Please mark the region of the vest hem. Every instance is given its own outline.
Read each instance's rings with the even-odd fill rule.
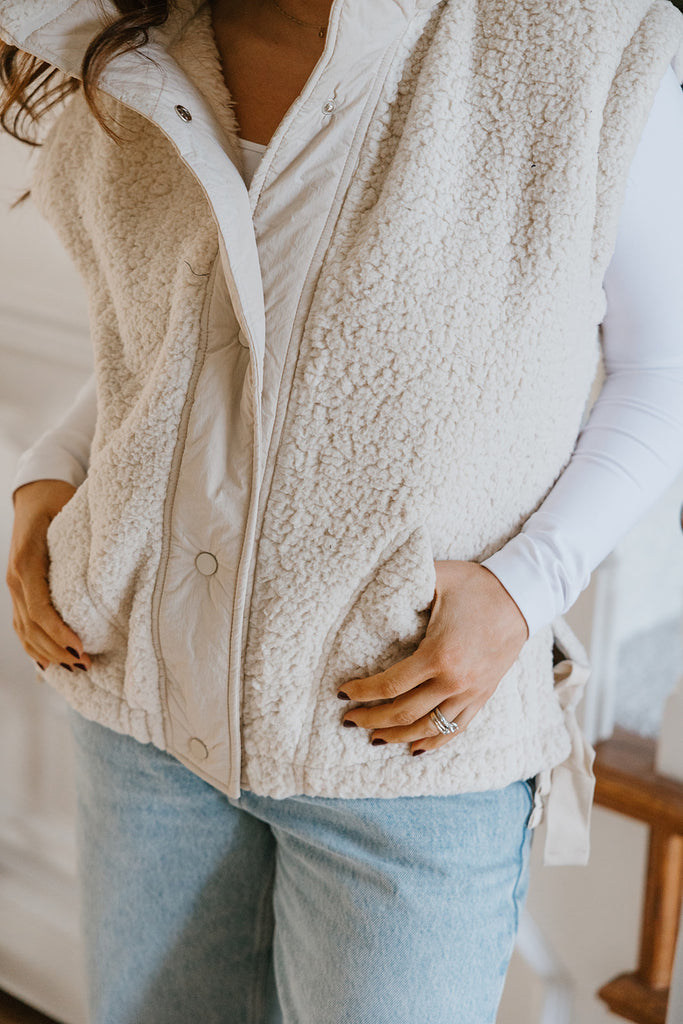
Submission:
[[[526,737],[496,751],[496,760],[487,759],[487,764],[474,764],[471,757],[467,766],[458,764],[462,755],[449,749],[449,743],[419,760],[411,757],[406,749],[404,756],[385,752],[383,748],[372,748],[378,755],[377,760],[333,765],[296,763],[283,765],[281,760],[266,754],[252,754],[247,757],[249,771],[243,773],[241,787],[258,795],[279,798],[300,795],[353,798],[390,798],[402,796],[441,795],[501,788],[513,782],[533,777],[562,763],[570,755],[571,743],[569,734],[563,723],[546,733]]]
[[[69,679],[62,680],[67,671],[51,665],[44,674],[44,678],[56,690],[69,706],[84,717],[114,731],[130,736],[142,743],[151,743],[162,748],[163,741],[158,729],[154,728],[149,712],[143,709],[132,708],[124,698],[101,688],[85,677],[77,682],[73,677],[76,673],[68,673]]]

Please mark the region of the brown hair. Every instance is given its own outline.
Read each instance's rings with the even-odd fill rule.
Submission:
[[[30,121],[35,125],[46,112],[82,87],[84,96],[94,115],[106,133],[119,144],[121,139],[106,121],[98,105],[96,93],[98,79],[108,62],[118,54],[136,49],[148,43],[148,30],[167,22],[174,0],[113,0],[120,15],[107,23],[103,12],[104,27],[90,42],[85,52],[80,70],[82,79],[72,78],[47,62],[0,40],[0,127],[18,140],[34,146],[42,144],[24,130]],[[12,208],[29,196],[30,189],[13,202]]]

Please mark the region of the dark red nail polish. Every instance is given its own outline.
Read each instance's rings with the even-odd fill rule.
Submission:
[[[43,671],[45,670],[45,666],[44,666],[39,662],[35,659],[34,659],[39,668]]]
[[[375,738],[371,741],[372,745],[377,745],[386,744],[386,740],[382,738]]]
[[[353,721],[349,720],[344,720],[342,724],[343,724],[344,727],[357,727],[357,723]]]
[[[72,666],[67,663],[60,663],[60,665],[70,671],[73,671]]]
[[[77,658],[81,657],[78,651],[72,647],[68,646],[67,645],[66,649],[73,657]]]
[[[86,666],[80,662],[76,662],[78,663],[75,663],[75,667],[82,670],[87,670]]]
[[[413,756],[419,755],[425,752],[425,749],[417,749],[412,752]]]
[[[344,692],[340,690],[337,694],[337,698],[345,700],[350,700],[350,697]]]

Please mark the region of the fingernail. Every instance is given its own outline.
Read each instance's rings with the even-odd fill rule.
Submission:
[[[371,741],[372,745],[377,745],[386,744],[386,740],[382,738],[375,738]]]
[[[67,645],[66,649],[73,657],[78,658],[81,656],[77,650],[72,647],[68,646]]]
[[[86,666],[84,664],[77,662],[76,664],[75,662],[75,667],[82,670],[87,670]]]
[[[66,663],[60,663],[60,665],[70,671],[73,671],[72,666]]]
[[[337,698],[345,700],[350,700],[350,697],[344,692],[340,690],[337,694]]]
[[[349,720],[344,720],[342,724],[343,724],[344,727],[356,727],[357,725],[358,724],[353,721]]]
[[[45,665],[44,667],[41,663],[34,659],[39,668],[43,671],[45,670]]]
[[[425,749],[418,749],[411,752],[413,756],[419,755],[425,752]]]

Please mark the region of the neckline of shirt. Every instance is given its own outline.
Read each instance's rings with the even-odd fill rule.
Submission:
[[[237,140],[240,146],[261,153],[265,152],[266,148],[267,148],[265,144],[261,144],[245,139],[240,136],[237,136]]]

